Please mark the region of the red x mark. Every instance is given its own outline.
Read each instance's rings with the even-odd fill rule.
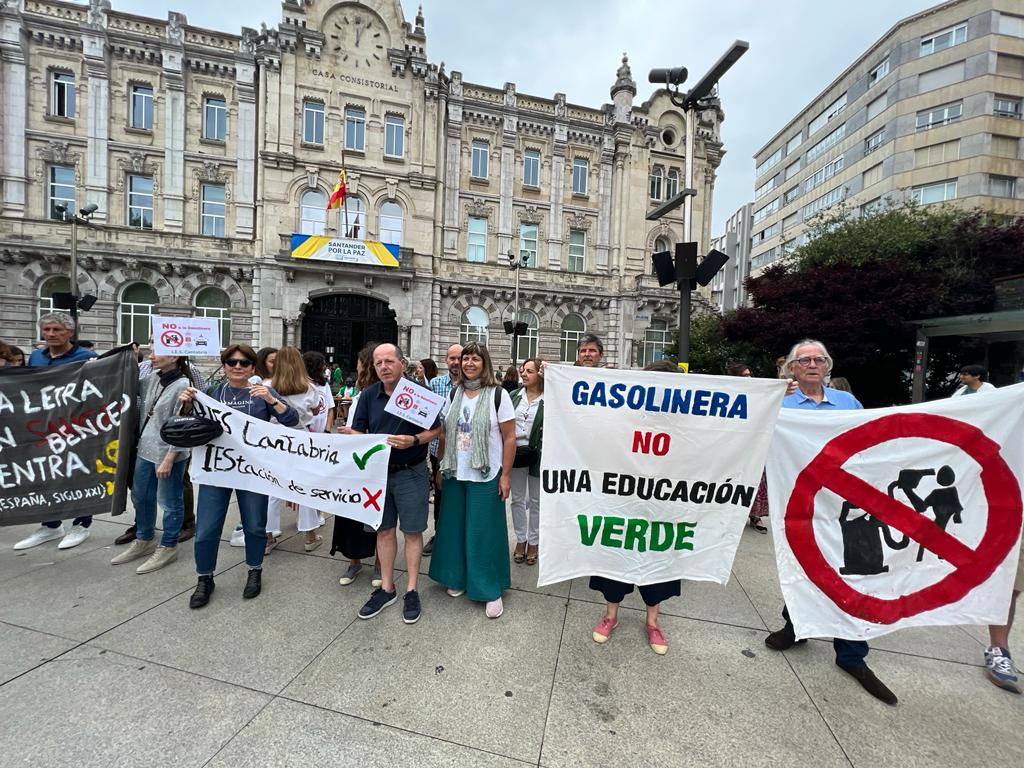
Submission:
[[[377,501],[383,492],[383,489],[379,490],[375,493],[372,492],[364,486],[362,489],[366,495],[366,500],[364,504],[364,508],[368,508],[372,505],[378,512],[381,509]]]

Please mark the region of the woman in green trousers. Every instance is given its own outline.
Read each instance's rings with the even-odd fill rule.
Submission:
[[[487,346],[474,342],[465,346],[462,353],[462,382],[449,396],[440,451],[443,483],[442,504],[429,574],[432,579],[446,586],[449,596],[457,597],[465,593],[472,600],[486,603],[485,612],[489,618],[498,618],[503,612],[502,593],[511,585],[505,503],[510,493],[512,465],[515,453],[515,413],[508,393],[497,384]]]

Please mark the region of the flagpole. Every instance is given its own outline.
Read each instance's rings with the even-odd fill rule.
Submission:
[[[348,238],[349,236],[348,201],[347,191],[343,200],[344,212],[344,226],[343,237]],[[345,172],[345,152],[344,141],[343,139],[342,152],[342,172]],[[345,182],[347,190],[347,172]]]

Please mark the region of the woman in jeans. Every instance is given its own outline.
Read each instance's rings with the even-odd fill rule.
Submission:
[[[273,365],[272,388],[298,415],[298,423],[294,425],[296,429],[307,430],[317,414],[320,402],[318,391],[309,377],[301,354],[296,347],[285,346],[278,349]],[[298,510],[298,531],[305,533],[305,551],[313,551],[321,544],[322,538],[315,533],[323,523],[317,511],[301,505]],[[278,538],[281,534],[281,514],[289,502],[272,496],[268,504],[266,553],[270,552],[279,542]]]
[[[183,478],[190,449],[176,448],[161,440],[160,431],[165,422],[177,413],[181,393],[191,385],[187,356],[161,356],[154,353],[149,357],[155,373],[141,382],[142,419],[132,489],[132,501],[135,511],[136,537],[128,548],[110,561],[114,566],[148,557],[135,571],[140,575],[165,567],[178,558],[177,546],[184,513]],[[155,538],[156,513],[158,499],[163,512],[163,533],[158,547]]]
[[[242,598],[249,599],[256,597],[261,591],[261,572],[266,542],[267,496],[250,491],[205,485],[199,488],[197,504],[197,531],[194,548],[198,582],[189,604],[194,610],[208,604],[215,587],[213,574],[216,569],[218,550],[231,495],[235,493],[244,529],[246,561],[249,571]],[[275,418],[284,426],[296,426],[299,420],[296,410],[282,400],[271,387],[249,384],[257,358],[255,352],[249,345],[233,344],[221,352],[221,359],[226,380],[213,391],[212,398],[253,418],[265,421]],[[180,399],[188,410],[197,390],[191,387],[181,392]]]
[[[521,368],[523,387],[512,393],[511,398],[515,413],[515,428],[517,454],[521,449],[528,450],[532,457],[529,463],[512,469],[511,510],[517,541],[513,556],[514,563],[520,564],[535,565],[537,561],[539,540],[539,513],[541,488],[540,475],[540,463],[543,429],[543,390],[542,359],[534,358],[523,362]]]
[[[443,482],[442,507],[437,529],[429,576],[446,587],[449,595],[456,598],[466,592],[471,600],[484,602],[487,618],[497,618],[503,613],[502,592],[510,586],[510,574],[505,503],[510,494],[512,465],[515,453],[515,415],[509,395],[499,386],[495,378],[488,349],[482,344],[472,341],[461,351],[462,382],[450,395],[440,451]]]

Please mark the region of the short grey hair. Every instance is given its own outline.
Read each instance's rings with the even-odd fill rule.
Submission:
[[[61,312],[52,312],[42,315],[39,319],[38,324],[40,328],[46,324],[58,324],[69,330],[74,331],[76,328],[76,322],[69,314]]]
[[[796,362],[796,351],[801,347],[811,345],[818,346],[822,351],[822,355],[827,359],[827,364],[826,374],[831,372],[834,364],[833,359],[827,350],[826,346],[820,341],[812,339],[805,339],[796,343],[791,349],[785,359],[783,366],[783,371],[789,373],[792,365]]]
[[[598,348],[599,354],[604,355],[604,346],[601,340],[597,335],[590,333],[584,333],[580,338],[577,347],[580,347],[587,344],[593,344]]]

